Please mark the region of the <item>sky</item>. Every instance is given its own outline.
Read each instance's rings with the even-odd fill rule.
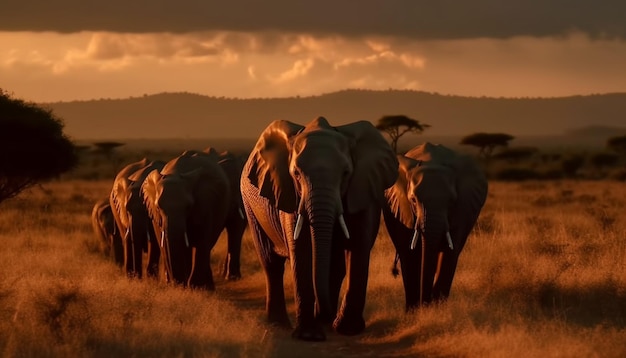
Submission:
[[[216,1],[210,0],[2,0],[0,15],[0,88],[20,98],[37,102],[47,102],[131,97],[164,92],[185,92],[238,98],[304,96],[317,95],[349,88],[370,89],[408,89],[465,96],[512,97],[553,97],[595,93],[626,92],[626,0],[318,0],[314,1],[292,0],[263,1],[241,0]]]

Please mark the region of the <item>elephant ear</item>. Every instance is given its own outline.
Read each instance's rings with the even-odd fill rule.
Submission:
[[[379,131],[369,121],[359,121],[354,123],[336,127],[337,131],[353,139],[351,151],[353,163],[353,173],[347,191],[345,201],[346,208],[349,213],[361,211],[371,205],[373,201],[380,205],[384,203],[384,191],[396,181],[398,174],[398,161],[395,153]]]
[[[269,125],[261,134],[251,154],[251,165],[248,177],[252,184],[260,190],[260,195],[269,200],[271,204],[275,206],[280,210],[287,212],[292,212],[297,210],[297,196],[292,177],[289,172],[289,162],[291,147],[291,138],[301,131],[304,127],[295,123],[283,120],[276,120]]]
[[[141,189],[144,198],[144,202],[147,210],[150,217],[153,221],[157,221],[160,217],[157,202],[159,193],[158,184],[162,178],[162,176],[159,171],[155,169],[149,173],[143,182]]]
[[[147,174],[154,168],[154,162],[149,161],[149,160],[145,158],[140,162],[144,165],[142,165],[135,171],[132,174],[128,175],[128,180],[134,183],[142,183],[145,178],[146,174]]]
[[[126,206],[127,200],[126,193],[128,192],[130,183],[129,180],[123,177],[118,177],[114,182],[110,197],[110,204],[112,208],[114,216],[116,222],[119,227],[127,228],[129,226],[128,217],[126,213]]]
[[[420,161],[400,155],[397,156],[399,164],[398,171],[398,177],[394,185],[389,188],[384,192],[390,209],[394,216],[404,225],[408,228],[414,228],[415,222],[415,217],[407,193],[409,180],[411,175],[412,169],[419,165]]]

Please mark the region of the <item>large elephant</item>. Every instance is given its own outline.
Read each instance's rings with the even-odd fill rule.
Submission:
[[[159,170],[166,164],[161,161],[151,161],[145,158],[139,161],[129,164],[121,170],[116,176],[110,196],[110,202],[117,227],[122,234],[124,254],[124,268],[128,276],[140,278],[143,276],[143,253],[147,251],[148,259],[146,273],[147,277],[158,277],[160,252],[157,238],[150,220],[141,189],[141,185],[149,173],[154,170]]]
[[[210,253],[223,229],[230,210],[231,190],[228,178],[215,157],[206,153],[191,151],[187,151],[167,163],[160,171],[154,170],[149,174],[143,184],[142,188],[155,231],[160,233],[160,243],[167,280],[187,287],[215,290],[210,261]]]
[[[266,308],[269,322],[291,328],[285,305],[283,281],[285,260],[289,257],[295,285],[296,323],[292,336],[299,339],[316,341],[325,340],[324,323],[332,323],[338,334],[359,334],[366,327],[363,315],[367,287],[370,252],[378,232],[385,190],[396,181],[398,164],[395,154],[382,136],[371,123],[363,121],[335,127],[331,126],[326,119],[320,117],[304,126],[284,120],[273,121],[261,134],[244,167],[241,180],[241,191],[250,228],[266,278],[267,289]],[[340,310],[337,310],[339,294],[347,270],[348,277],[346,290]]]
[[[122,267],[124,263],[122,240],[120,233],[116,226],[113,214],[108,198],[99,200],[94,205],[91,215],[91,220],[94,233],[98,238],[100,249],[106,256],[112,258],[117,265]]]
[[[462,155],[441,145],[426,143],[409,150],[404,156],[399,155],[399,174],[395,185],[386,191],[387,205],[383,210],[385,225],[396,250],[396,262],[400,261],[407,311],[431,302],[444,300],[448,297],[460,254],[485,202],[488,189],[487,179],[479,166],[471,157]]]

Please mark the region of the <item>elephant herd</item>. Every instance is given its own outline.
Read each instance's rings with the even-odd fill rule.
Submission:
[[[481,169],[470,157],[459,154],[441,145],[425,143],[400,156],[396,154],[378,130],[370,122],[362,121],[332,127],[325,118],[319,117],[304,126],[284,120],[273,121],[261,134],[246,162],[227,152],[221,154],[211,148],[204,151],[187,151],[167,163],[144,160],[128,165],[115,178],[109,199],[97,202],[91,215],[94,229],[110,254],[130,277],[158,276],[160,264],[166,281],[193,288],[215,289],[209,255],[224,228],[228,234],[228,255],[223,271],[226,279],[239,279],[241,242],[246,225],[250,231],[266,280],[266,314],[270,324],[292,329],[287,311],[283,281],[286,260],[293,278],[296,324],[292,332],[294,338],[311,341],[325,341],[324,326],[331,325],[339,334],[354,335],[365,329],[364,311],[371,249],[376,239],[382,217],[396,251],[396,263],[400,263],[407,312],[429,303],[445,300],[449,294],[460,253],[487,197],[487,180]],[[338,297],[346,279],[344,297]],[[145,252],[148,262],[141,262]]]

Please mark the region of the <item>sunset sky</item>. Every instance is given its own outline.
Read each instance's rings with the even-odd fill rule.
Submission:
[[[134,0],[87,1],[83,0],[3,0],[0,13],[0,87],[18,97],[39,102],[82,99],[119,98],[164,92],[184,91],[215,96],[240,97],[274,97],[315,95],[348,88],[381,89],[411,89],[470,96],[558,96],[626,91],[626,2],[621,0],[530,0],[526,1],[482,0],[361,0],[357,1],[325,0],[309,1],[287,0],[270,1]]]

